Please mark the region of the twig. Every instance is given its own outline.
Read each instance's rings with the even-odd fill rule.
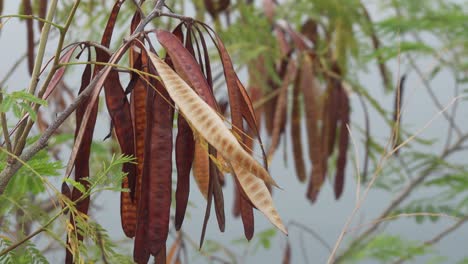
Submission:
[[[57,46],[51,72],[48,75],[45,82],[39,90],[38,97],[41,98],[45,92],[56,71],[58,70],[58,64],[60,60],[60,54],[64,45],[65,38],[80,3],[80,0],[75,0],[75,1],[64,25],[60,30],[60,35]],[[48,32],[50,28],[50,24],[47,29],[45,24],[42,30],[37,58],[34,68],[29,88],[29,92],[33,95],[35,94],[41,72],[40,72],[45,51],[45,46],[48,39]],[[15,135],[14,154],[19,155],[23,150],[29,133],[34,123],[33,119],[29,119],[26,125],[21,125],[18,129],[16,136]],[[55,13],[56,3],[53,3],[50,7],[47,17],[47,20],[53,20]],[[41,105],[39,104],[30,103],[36,113]],[[36,70],[36,65],[37,67],[37,73]],[[44,48],[42,49],[43,44]]]
[[[76,99],[61,113],[55,119],[44,132],[40,138],[29,148],[21,154],[19,158],[25,162],[32,158],[37,152],[46,147],[48,141],[55,131],[82,102],[89,97],[95,85],[100,78],[103,74],[106,69],[110,71],[110,66],[104,68],[100,72],[96,77]],[[0,174],[0,195],[3,193],[9,181],[14,174],[20,169],[23,164],[18,162],[7,163],[7,165]]]
[[[45,51],[48,40],[51,24],[46,22],[43,27],[41,33],[37,54],[30,80],[28,91],[30,94],[34,95],[39,81],[40,72],[45,53]],[[25,142],[21,142],[22,138],[22,134],[26,126],[22,125],[18,130],[19,133],[16,134],[14,141],[14,154],[18,155],[21,152],[20,149],[22,150],[22,144],[24,147]],[[51,1],[49,9],[47,14],[46,21],[52,21],[55,15],[57,4],[58,4],[58,0]]]
[[[103,68],[83,91],[62,113],[60,113],[44,132],[40,138],[30,147],[20,155],[18,155],[22,161],[26,162],[32,158],[37,152],[46,147],[48,141],[55,131],[83,101],[89,97],[95,86],[98,82],[102,82],[101,77],[112,69],[112,66],[107,65]],[[108,62],[112,64],[119,60],[124,50],[128,48],[130,42],[137,38],[144,29],[144,26],[151,20],[147,20],[150,15],[157,18],[158,15],[167,15],[166,13],[162,13],[160,8],[164,6],[164,0],[159,0],[156,5],[155,9],[151,13],[139,26],[130,37],[126,38],[123,45],[112,55]],[[20,169],[23,164],[15,161],[8,163],[0,174],[0,195],[3,193],[8,183],[15,173]],[[56,55],[56,64],[54,60],[54,65],[53,69],[57,68],[59,61],[59,56]],[[72,13],[67,20],[66,24],[71,25]],[[74,8],[75,12],[80,1],[76,0]],[[44,91],[47,87],[45,83],[40,93]],[[27,128],[31,129],[32,123],[28,122]],[[16,133],[26,135],[24,132],[26,132],[23,127],[23,131]],[[65,31],[69,26],[64,26]],[[50,78],[52,78],[53,74],[49,74]]]
[[[265,96],[261,99],[253,103],[254,110],[259,108],[269,101],[278,96],[281,90],[282,89],[276,89],[276,90],[271,92]]]
[[[135,30],[135,31],[134,35],[130,36],[130,38],[134,37],[135,34],[139,35],[143,30],[147,24],[151,22],[154,18],[162,16],[170,17],[182,20],[183,21],[193,21],[193,18],[185,16],[172,13],[171,12],[167,13],[162,11],[162,9],[165,5],[165,1],[163,0],[158,0],[155,5],[154,9],[143,19]]]
[[[12,148],[10,136],[8,130],[6,115],[3,111],[1,114],[0,112],[0,121],[2,129],[3,137],[4,135],[4,140],[6,144],[6,148],[8,152],[12,152]],[[2,104],[3,100],[3,90],[1,86],[0,88],[0,105]]]
[[[415,212],[417,213],[403,213],[395,215],[391,215],[385,218],[378,218],[368,223],[361,224],[353,228],[348,229],[346,233],[354,232],[366,226],[369,226],[374,225],[378,223],[387,222],[400,219],[406,217],[406,218],[413,217],[423,216],[436,217],[444,217],[449,218],[457,221],[461,218],[450,215],[441,213],[419,212]]]
[[[368,169],[370,141],[370,125],[369,114],[367,106],[364,100],[360,94],[359,93],[358,97],[364,113],[365,129],[365,151],[364,162],[362,170],[362,182],[366,182],[367,180]]]
[[[438,165],[431,164],[427,169],[423,171],[420,175],[409,183],[407,185],[400,193],[397,197],[395,197],[392,201],[378,218],[378,219],[387,218],[394,209],[396,208],[409,196],[413,189],[420,185],[431,173]],[[339,263],[345,257],[354,251],[361,243],[363,241],[377,230],[382,222],[377,222],[366,230],[352,242],[348,249],[335,259],[334,263]],[[440,156],[441,160],[446,158],[457,151],[461,148],[464,141],[468,140],[468,134],[465,134],[450,148],[444,151]]]
[[[14,15],[4,15],[0,16],[0,19],[5,18],[12,18],[29,19],[36,20],[42,22],[42,23],[51,25],[59,29],[61,28],[61,26],[48,19],[49,18],[44,19],[40,17],[32,15],[16,14]]]
[[[134,0],[131,2],[133,2],[139,14],[141,19],[144,19],[145,17],[145,15],[141,8],[141,3],[138,3],[138,0]]]
[[[292,227],[294,226],[300,229],[301,230],[306,232],[313,236],[316,240],[330,252],[332,251],[332,247],[326,242],[324,238],[323,238],[316,232],[310,228],[300,223],[293,220],[287,224],[288,227]]]
[[[462,218],[457,222],[444,230],[431,239],[424,242],[420,247],[421,248],[427,247],[433,245],[437,243],[445,237],[460,227],[466,222],[468,222],[468,216],[464,216],[466,217]],[[403,257],[393,263],[396,264],[400,264],[409,259],[407,258],[409,257]]]
[[[212,261],[217,261],[221,263],[226,264],[233,263],[228,261],[227,261],[219,257],[209,253],[199,248],[199,244],[196,242],[182,230],[179,230],[183,242],[184,240],[188,241],[191,246],[195,249],[199,250],[200,255],[201,254],[209,260]],[[231,255],[232,253],[232,256],[230,257],[236,256],[233,253],[226,250],[224,250],[226,254]]]
[[[63,209],[53,217],[44,225],[34,232],[27,236],[22,239],[14,244],[10,246],[1,252],[0,251],[0,256],[2,256],[15,249],[19,246],[23,244],[34,237],[42,232],[47,230],[47,227],[55,221],[65,210],[66,209]]]
[[[407,57],[410,64],[414,69],[422,82],[431,99],[438,109],[438,110],[442,110],[444,108],[434,93],[430,84],[427,79],[424,75],[421,70],[416,64],[413,58],[408,53]],[[449,122],[450,126],[454,129],[458,136],[462,135],[462,131],[457,125],[454,119],[448,114],[444,111],[442,113],[445,119]]]
[[[449,126],[446,140],[445,149],[448,148],[452,140],[453,132],[452,126]],[[453,106],[451,115],[454,120],[456,117],[457,112],[459,103],[457,101]],[[460,89],[458,81],[456,83],[455,81],[454,96],[459,96],[459,89]],[[456,72],[454,78],[456,81],[457,79]]]
[[[381,44],[379,38],[378,38],[376,33],[374,27],[373,28],[374,23],[365,5],[360,1],[359,0],[359,4],[369,25],[369,34],[371,38],[373,46],[375,52],[379,51]],[[380,74],[382,78],[383,84],[385,89],[390,89],[392,85],[390,76],[389,76],[387,67],[381,54],[377,53],[376,60],[377,58],[377,63],[379,67]]]
[[[4,86],[10,77],[14,73],[17,68],[27,57],[27,53],[24,53],[21,57],[16,60],[16,61],[8,71],[0,82],[0,88],[4,88]]]
[[[355,138],[352,133],[351,129],[348,124],[344,124],[346,125],[347,133],[349,133],[349,137],[351,138],[352,145],[354,150],[356,175],[357,179],[356,186],[356,201],[355,199],[356,204],[358,204],[360,200],[360,196],[361,190],[360,191],[361,183],[361,174],[359,166],[359,153],[356,142],[355,143]]]
[[[384,148],[384,153],[374,174],[365,191],[361,200],[356,205],[347,219],[334,247],[332,252],[329,257],[327,263],[335,263],[341,261],[344,255],[348,254],[352,251],[352,247],[358,244],[357,241],[360,241],[365,238],[376,230],[378,229],[379,223],[377,223],[368,230],[352,243],[349,249],[342,255],[335,259],[337,251],[343,239],[347,229],[349,228],[354,217],[361,207],[369,192],[376,180],[382,169],[383,163],[399,149],[406,145],[413,140],[429,126],[435,119],[449,108],[456,100],[460,99],[460,96],[452,100],[446,107],[441,110],[420,129],[410,137],[387,153],[387,147]],[[391,212],[394,209],[411,193],[413,189],[425,180],[428,175],[438,166],[433,164],[421,175],[425,175],[424,177],[420,177],[411,183],[409,187],[405,191],[403,195],[398,196],[397,201],[389,206],[379,218],[386,218]],[[391,141],[387,142],[391,144]]]

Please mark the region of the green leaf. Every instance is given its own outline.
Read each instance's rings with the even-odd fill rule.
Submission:
[[[416,256],[424,255],[424,254],[428,253],[428,248],[420,245],[420,242],[415,241],[411,241],[405,240],[399,236],[395,236],[391,235],[382,234],[377,236],[372,239],[366,244],[364,248],[354,254],[353,259],[354,260],[359,262],[365,259],[374,259],[386,263],[390,263],[398,259],[402,258],[408,260],[410,260]]]
[[[34,110],[29,104],[22,102],[20,102],[19,105],[26,111],[27,111],[30,117],[33,121],[36,121],[37,119],[37,114],[35,110],[34,112]]]
[[[6,113],[7,112],[10,110],[14,101],[13,100],[8,94],[4,94],[4,97],[2,103],[0,105],[0,112]]]
[[[47,106],[47,101],[39,98],[29,93],[24,90],[20,91],[16,91],[12,93],[11,92],[11,97],[15,99],[16,100],[22,100],[45,106]]]
[[[86,189],[81,183],[74,180],[70,178],[66,178],[64,181],[67,183],[68,183],[73,186],[73,187],[77,189],[82,193],[86,193]]]

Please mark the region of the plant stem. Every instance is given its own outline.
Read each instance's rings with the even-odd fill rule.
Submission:
[[[63,48],[64,43],[66,35],[75,15],[77,9],[81,1],[80,0],[76,0],[71,10],[64,27],[60,29],[60,36],[51,70],[47,77],[38,94],[38,98],[42,98],[42,96],[45,92],[56,71],[58,70],[58,66],[60,59],[60,54]],[[25,127],[23,124],[23,129],[20,127],[16,135],[20,135],[19,141],[15,145],[15,154],[17,155],[21,154],[21,153],[24,148],[27,138],[32,127],[35,122],[31,119],[27,119],[28,121]],[[33,107],[34,111],[37,112],[40,106],[39,104],[34,104]],[[35,94],[35,90],[37,86],[37,82],[32,92],[30,90],[31,94]],[[41,39],[40,43],[44,42],[43,41],[43,34],[41,34]],[[54,18],[52,13],[52,18],[47,17],[47,20]],[[43,33],[44,33],[45,28],[44,26]],[[48,37],[48,32],[46,37]],[[42,59],[41,62],[42,65]]]
[[[53,22],[51,21],[53,20],[48,20],[48,18],[44,19],[40,17],[32,15],[20,15],[14,14],[16,15],[4,15],[0,16],[0,19],[5,18],[15,18],[28,19],[32,19],[37,20],[45,24],[48,24],[57,28],[60,30],[62,27],[59,25]]]
[[[10,246],[1,252],[0,253],[0,257],[6,254],[20,246],[37,235],[47,230],[47,227],[51,224],[61,215],[62,215],[65,210],[66,209],[63,209],[53,217],[44,225],[34,232],[27,236],[22,239],[14,244]]]
[[[80,95],[76,98],[74,102],[69,105],[64,111],[59,114],[56,118],[44,132],[40,138],[29,148],[20,155],[19,159],[26,162],[34,156],[38,152],[46,146],[48,140],[59,126],[63,123],[74,110],[87,98],[88,98],[97,81],[102,74],[106,68],[104,68]],[[11,178],[21,167],[23,163],[17,162],[8,163],[0,174],[0,195],[2,195],[8,183]]]
[[[26,162],[32,158],[37,152],[46,147],[49,139],[58,128],[76,109],[80,104],[90,96],[96,86],[102,86],[106,77],[112,68],[113,67],[108,65],[103,68],[88,85],[63,112],[61,112],[43,133],[39,139],[30,147],[19,156],[19,159]],[[2,195],[8,183],[13,176],[23,165],[21,162],[14,161],[10,163],[7,163],[2,172],[0,172],[0,195]],[[129,42],[127,42],[117,50],[109,60],[110,65],[111,64],[118,62],[124,53],[129,47]]]
[[[459,228],[468,221],[468,216],[466,216],[457,221],[456,223],[445,229],[441,232],[431,239],[424,242],[420,247],[420,248],[424,248],[433,245],[437,243],[442,239],[454,231]],[[409,260],[408,257],[403,257],[393,263],[396,264],[400,264],[407,260]]]
[[[327,243],[327,241],[316,232],[312,229],[303,224],[300,223],[295,221],[291,221],[288,223],[288,227],[292,227],[294,226],[303,231],[310,234],[311,235],[322,245],[330,252],[332,251],[332,247]]]
[[[12,149],[11,141],[8,129],[7,124],[6,116],[4,112],[1,112],[0,115],[0,124],[1,122],[2,131],[6,145],[7,151],[11,153]],[[2,104],[3,100],[3,90],[1,86],[0,88],[0,105]]]
[[[432,164],[426,169],[416,178],[409,182],[400,194],[394,198],[384,211],[380,215],[377,219],[387,218],[391,213],[395,209],[411,194],[414,189],[418,186],[436,169],[437,165]],[[351,254],[361,246],[363,242],[379,228],[382,222],[376,222],[376,223],[363,232],[362,234],[355,238],[348,248],[331,263],[339,263],[347,256]],[[465,134],[456,142],[452,146],[452,147],[446,150],[440,155],[440,159],[444,159],[461,149],[462,144],[468,139],[468,134]]]
[[[51,25],[52,24],[48,23],[43,26],[39,43],[38,51],[33,69],[32,75],[30,81],[28,92],[34,95],[39,81],[40,72],[42,65]],[[19,128],[14,141],[14,154],[18,155],[22,150],[24,146],[25,142],[21,142],[23,132],[25,128],[24,122]],[[55,15],[56,8],[57,6],[58,0],[52,0],[46,17],[46,21],[52,21]]]

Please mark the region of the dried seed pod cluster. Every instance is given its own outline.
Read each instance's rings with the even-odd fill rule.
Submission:
[[[254,110],[247,92],[236,74],[230,57],[220,38],[207,24],[189,19],[181,23],[172,31],[156,30],[134,37],[111,54],[108,49],[123,0],[115,2],[100,44],[80,43],[73,46],[66,51],[62,61],[69,61],[74,50],[80,46],[88,52],[88,61],[83,72],[80,93],[90,86],[94,87],[91,94],[76,110],[75,141],[65,173],[67,178],[74,169],[75,181],[83,185],[82,189],[64,187],[64,195],[75,201],[80,217],[87,215],[90,201],[89,196],[85,199],[80,198],[89,187],[89,167],[90,149],[96,123],[100,91],[104,88],[106,105],[112,121],[113,135],[117,140],[122,153],[136,158],[136,162],[123,164],[122,170],[127,176],[122,183],[122,187],[131,191],[122,192],[120,206],[122,227],[126,236],[134,239],[134,260],[138,263],[147,263],[151,255],[162,262],[166,259],[166,243],[170,227],[172,194],[175,190],[175,212],[174,221],[175,229],[179,230],[182,226],[189,198],[190,186],[190,172],[192,171],[200,190],[207,201],[205,216],[200,242],[202,246],[212,202],[220,230],[225,231],[224,201],[222,187],[225,173],[232,173],[241,204],[241,213],[247,239],[251,238],[254,232],[253,208],[257,208],[282,232],[287,233],[273,202],[268,186],[276,184],[268,172],[253,156],[251,150],[254,138],[260,141]],[[232,127],[228,127],[213,92],[213,83],[206,36],[219,53],[227,86]],[[115,66],[126,52],[129,56],[131,78],[125,90],[120,79],[120,74]],[[66,262],[73,263],[73,251],[84,237],[80,234],[75,238],[69,233]],[[149,39],[148,34],[154,34],[166,53],[165,59],[160,59]],[[131,22],[131,33],[136,29],[141,20],[137,11]],[[58,72],[48,94],[55,89],[63,74]],[[177,172],[177,185],[173,191],[173,163]],[[99,63],[93,66],[91,58],[93,49]],[[76,229],[74,216],[70,215],[71,231]],[[266,167],[266,155],[262,146],[262,154]],[[169,256],[174,259],[174,249],[170,249]]]
[[[281,56],[280,60],[270,67],[276,69],[279,84],[268,72],[269,65],[264,64],[266,60],[261,57],[249,65],[249,73],[250,77],[249,92],[257,107],[256,111],[257,119],[264,121],[267,134],[271,137],[267,157],[271,159],[279,145],[281,138],[286,135],[287,124],[289,124],[292,146],[293,158],[298,179],[302,182],[308,181],[307,198],[314,202],[330,170],[328,165],[336,150],[336,165],[334,180],[334,192],[337,199],[342,195],[349,140],[348,126],[350,117],[349,96],[343,85],[342,72],[331,50],[326,62],[318,59],[316,55],[319,36],[318,25],[310,19],[305,22],[300,32],[295,31],[283,21],[274,22],[275,3],[271,1],[262,1],[265,13],[272,25],[272,32],[276,37]],[[304,152],[308,152],[311,171],[307,172]],[[304,144],[301,129],[303,122],[306,129],[306,144]],[[288,100],[290,94],[293,100]],[[303,105],[303,115],[300,105]]]

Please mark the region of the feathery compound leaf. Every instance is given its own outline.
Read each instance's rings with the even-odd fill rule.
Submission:
[[[75,166],[75,178],[79,183],[85,177],[89,177],[89,160],[91,143],[97,116],[98,106],[98,97],[103,85],[108,81],[107,77],[112,74],[118,74],[111,71],[113,69],[109,66],[97,66],[94,68],[95,84],[95,88],[91,97],[87,99],[85,103],[79,106],[76,111],[77,117],[75,135],[75,141],[65,175],[67,178],[74,164]],[[101,42],[102,46],[109,47],[116,19],[120,9],[121,1],[115,3],[105,29]],[[98,60],[104,59],[110,63],[114,63],[119,60],[123,53],[128,48],[128,43],[120,48],[111,58],[101,58],[102,54],[98,53]],[[90,63],[86,67],[80,90],[80,94],[90,83]],[[89,196],[78,204],[77,203],[78,211],[87,214],[89,203]],[[72,263],[73,259],[72,253],[67,248],[66,255],[66,263]],[[72,194],[73,201],[81,196],[81,192],[76,192],[74,187]],[[82,236],[78,235],[78,240],[82,241]],[[87,61],[91,60],[90,54]],[[85,186],[90,182],[85,181]],[[102,74],[98,73],[102,68]],[[74,222],[72,218],[70,222]]]
[[[130,106],[120,81],[119,74],[115,71],[111,71],[104,84],[105,97],[107,108],[111,118],[117,140],[119,144],[122,154],[130,156],[135,156],[134,141],[134,132],[132,124],[132,120]],[[128,175],[122,182],[122,187],[131,189],[129,193],[125,192],[121,194],[121,214],[124,233],[129,237],[133,237],[135,233],[136,223],[136,207],[133,202],[135,198],[135,189],[137,173],[136,163],[123,163],[122,171]],[[101,42],[102,46],[109,47],[117,17],[122,3],[116,2],[107,23]],[[109,55],[105,52],[96,48],[96,60],[105,62],[110,59]]]
[[[134,133],[130,108],[128,101],[120,81],[119,74],[115,71],[111,71],[104,85],[105,97],[107,108],[111,118],[114,129],[122,154],[129,156],[135,156],[134,141]],[[135,163],[124,163],[122,169],[122,171],[127,174],[128,187],[130,188],[130,196],[133,200],[135,196],[135,185],[137,170]],[[109,59],[108,55],[97,49],[97,57],[99,61],[106,61]]]
[[[75,141],[66,170],[65,176],[69,176],[72,170],[74,165],[77,158],[78,151],[80,147],[83,142],[83,138],[86,132],[86,124],[90,122],[90,118],[92,115],[92,107],[88,107],[84,113],[83,118],[83,125],[80,127],[77,135]],[[89,105],[92,105],[96,103],[104,83],[107,77],[112,69],[113,66],[107,65],[101,69],[90,84],[94,88],[90,96],[87,100],[89,100]],[[113,64],[117,63],[125,52],[129,47],[131,43],[127,42],[118,49],[110,59],[109,64]]]
[[[265,184],[261,179],[269,183],[276,184],[273,180],[262,166],[242,148],[235,137],[227,128],[222,120],[170,67],[154,54],[149,53],[151,60],[155,66],[169,94],[193,128],[197,130],[200,135],[222,155],[225,160],[231,163],[244,190],[251,201],[256,207],[266,215],[269,220],[281,230],[286,233],[286,229],[282,223],[276,210],[273,206],[271,196]]]

